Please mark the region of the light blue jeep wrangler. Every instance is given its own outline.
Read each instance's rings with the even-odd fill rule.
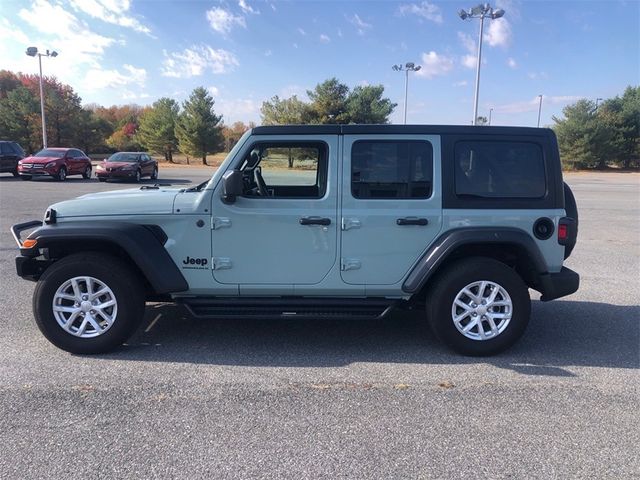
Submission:
[[[44,335],[56,346],[77,354],[109,351],[126,341],[142,320],[146,301],[182,302],[195,317],[232,318],[379,318],[395,308],[424,308],[433,331],[443,342],[465,355],[489,355],[508,348],[523,334],[530,317],[529,287],[540,292],[545,302],[577,291],[580,277],[562,265],[576,243],[578,215],[573,194],[563,182],[556,138],[550,129],[493,127],[364,125],[258,126],[245,134],[210,180],[193,188],[172,188],[160,185],[88,195],[50,206],[43,222],[28,222],[11,228],[22,253],[16,259],[18,276],[37,281],[33,303],[36,322]],[[20,232],[40,225],[23,242]]]

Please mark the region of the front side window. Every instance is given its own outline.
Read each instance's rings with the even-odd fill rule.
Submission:
[[[433,151],[431,143],[424,141],[370,141],[358,141],[353,144],[351,155],[351,186],[353,197],[361,199],[422,199],[431,197],[433,176]]]
[[[327,144],[315,142],[311,143],[297,142],[293,143],[279,142],[276,143],[261,143],[254,145],[244,159],[242,165],[242,169],[244,173],[245,191],[245,196],[255,196],[279,198],[322,198],[326,190],[328,154]]]
[[[535,143],[523,142],[495,141],[462,141],[455,144],[455,191],[457,196],[468,196],[490,198],[542,198],[546,192],[545,172],[543,155],[541,147]]]

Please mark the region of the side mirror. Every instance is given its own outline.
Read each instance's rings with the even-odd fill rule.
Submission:
[[[229,204],[234,203],[238,195],[242,195],[244,187],[243,183],[242,172],[236,169],[225,172],[222,179],[223,183],[223,192],[222,199],[224,203]]]

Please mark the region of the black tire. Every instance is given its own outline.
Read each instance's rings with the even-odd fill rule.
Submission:
[[[142,177],[141,172],[140,170],[137,170],[134,179],[135,184],[140,182]]]
[[[156,180],[158,177],[158,169],[159,168],[155,167],[152,173],[150,178],[153,180]]]
[[[89,179],[91,178],[92,168],[90,165],[86,167],[82,175],[83,178],[85,179]]]
[[[13,170],[15,171],[12,171],[12,175],[15,177],[18,177],[19,175],[18,171],[17,170]]]
[[[99,182],[106,182],[107,179],[105,178],[98,177]]]
[[[66,168],[63,165],[59,170],[55,178],[56,178],[57,181],[61,181],[62,182],[66,180],[67,174]]]
[[[576,200],[574,194],[569,186],[565,181],[564,186],[564,190],[565,210],[567,217],[573,218],[576,223],[576,233],[579,226],[579,217]],[[575,246],[575,243],[565,246],[565,251],[564,258],[567,259],[571,254]]]
[[[496,354],[510,347],[522,336],[529,322],[531,305],[527,286],[516,272],[506,265],[494,259],[483,257],[471,257],[454,262],[438,275],[428,292],[426,301],[427,318],[434,333],[443,343],[462,354],[472,356],[484,356]],[[505,329],[494,337],[484,340],[477,340],[466,337],[454,324],[452,310],[456,297],[467,285],[484,280],[494,282],[505,290],[512,302],[512,316]],[[473,327],[471,334],[474,329],[479,334],[478,327]],[[488,324],[482,329],[486,333]],[[471,317],[466,318],[471,321]]]
[[[28,181],[32,179],[32,177],[28,175],[23,175],[19,177],[24,181]]]
[[[144,293],[139,276],[118,258],[100,253],[87,252],[74,254],[57,261],[47,269],[36,284],[33,299],[33,309],[37,326],[47,339],[59,348],[75,354],[94,354],[108,352],[118,347],[131,336],[142,320],[145,306]],[[91,338],[81,338],[65,331],[58,323],[53,313],[53,303],[56,292],[64,283],[73,278],[84,276],[94,277],[109,287],[114,294],[117,304],[117,313],[111,327],[98,336]]]

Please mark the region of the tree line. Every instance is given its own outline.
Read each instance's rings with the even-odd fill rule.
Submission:
[[[50,144],[56,146],[78,146],[88,153],[103,153],[144,150],[164,156],[167,161],[172,162],[174,153],[178,151],[188,156],[199,157],[205,165],[207,155],[230,150],[245,131],[256,125],[238,122],[225,126],[222,116],[215,113],[215,100],[204,87],[197,87],[182,104],[171,98],[160,98],[150,106],[126,105],[106,107],[95,104],[82,105],[81,100],[71,86],[63,84],[54,77],[43,77],[47,134]],[[384,86],[358,86],[352,90],[334,78],[318,84],[308,95],[312,102],[306,103],[294,96],[285,100],[275,97],[261,105],[262,123],[266,125],[299,123],[386,123],[396,105],[383,96]],[[42,147],[38,76],[1,70],[0,75],[0,138],[18,141],[28,153],[33,153]]]
[[[582,99],[564,108],[562,117],[553,117],[554,124],[553,128],[557,135],[563,166],[569,169],[595,168],[602,169],[612,166],[627,168],[640,168],[640,86],[636,87],[628,86],[622,95],[607,99],[600,103]]]

